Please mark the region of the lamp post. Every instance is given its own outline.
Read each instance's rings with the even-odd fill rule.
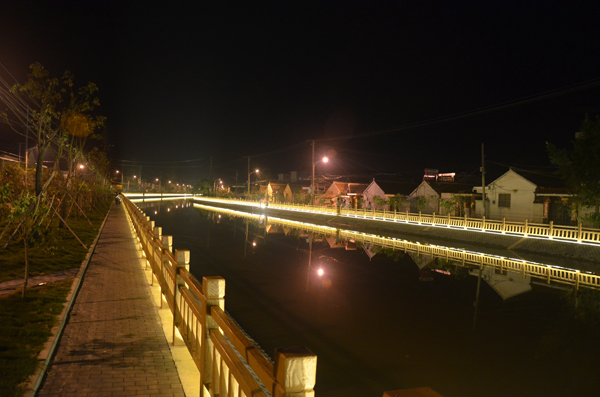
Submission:
[[[214,197],[217,197],[216,188],[216,181],[218,180],[220,182],[221,188],[223,184],[222,179],[218,178],[213,181],[213,189]]]
[[[315,187],[315,168],[317,164],[322,163],[320,162],[326,163],[329,161],[328,157],[324,157],[320,160],[316,162],[315,161],[315,157],[314,148],[315,144],[314,139],[312,142],[311,140],[312,150],[312,169],[311,200],[311,205],[315,205],[314,199]]]
[[[257,174],[259,173],[259,169],[254,170],[256,171],[250,172],[248,174],[248,194],[250,194],[250,179],[251,175],[255,173]]]

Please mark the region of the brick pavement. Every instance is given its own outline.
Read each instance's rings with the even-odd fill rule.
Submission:
[[[93,256],[55,356],[38,396],[185,396],[172,355],[165,337],[143,268],[145,261],[130,229],[123,206],[113,206]]]

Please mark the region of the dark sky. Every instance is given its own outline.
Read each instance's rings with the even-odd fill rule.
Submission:
[[[213,176],[231,179],[237,167],[244,180],[249,154],[254,167],[269,168],[274,174],[294,170],[310,172],[311,163],[309,139],[317,140],[317,154],[335,150],[337,156],[326,168],[335,173],[355,172],[417,174],[427,167],[470,173],[479,169],[483,142],[489,162],[519,166],[547,166],[546,140],[565,147],[572,140],[586,112],[600,113],[600,7],[596,2],[574,1],[321,1],[167,2],[143,1],[3,1],[0,10],[0,62],[18,78],[23,78],[29,65],[38,60],[56,75],[71,69],[79,82],[94,81],[101,89],[102,113],[108,117],[105,132],[115,164],[144,164],[144,177],[159,176],[159,169],[189,183],[209,175],[209,157],[213,157]],[[0,145],[8,141],[6,128],[0,126]]]

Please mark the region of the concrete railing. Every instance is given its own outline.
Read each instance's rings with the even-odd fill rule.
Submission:
[[[526,222],[511,222],[504,220],[492,220],[484,218],[450,217],[450,215],[444,216],[440,215],[379,210],[353,209],[284,203],[276,203],[270,202],[267,207],[276,209],[342,216],[380,221],[432,226],[463,230],[469,230],[517,236],[543,238],[551,240],[585,243],[600,245],[600,229],[592,228],[584,228],[581,223],[577,226],[554,225],[552,221],[548,224],[539,224]],[[209,201],[230,204],[243,205],[257,207],[266,205],[256,201],[213,198],[202,196],[195,196],[194,200]]]
[[[201,381],[200,396],[314,396],[313,390],[316,378],[316,356],[305,348],[285,348],[276,350],[274,365],[267,359],[229,317],[224,311],[225,281],[222,277],[204,277],[201,284],[189,272],[190,254],[188,250],[172,250],[172,236],[162,235],[162,228],[158,227],[137,207],[125,197],[124,204],[153,274],[152,283],[156,280],[166,301],[173,314],[173,336],[178,329],[199,371]]]

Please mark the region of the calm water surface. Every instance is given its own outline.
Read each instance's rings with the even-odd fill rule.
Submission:
[[[600,360],[598,299],[595,293],[580,292],[578,309],[565,291],[533,284],[530,291],[504,300],[487,282],[482,280],[476,322],[474,305],[478,281],[477,272],[425,258],[359,245],[355,251],[332,247],[336,240],[313,236],[312,262],[309,268],[310,233],[298,229],[269,224],[267,219],[256,220],[192,207],[190,202],[139,204],[166,234],[173,235],[174,247],[191,250],[191,272],[200,280],[205,276],[223,276],[226,280],[225,309],[271,357],[276,347],[305,346],[318,355],[316,392],[317,396],[381,396],[384,391],[428,386],[445,396],[599,396]]]

